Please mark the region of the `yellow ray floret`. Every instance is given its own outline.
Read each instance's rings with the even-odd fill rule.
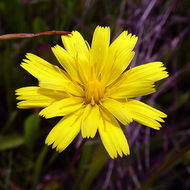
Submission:
[[[46,89],[34,86],[30,86],[32,87],[24,87],[16,90],[17,99],[22,101],[18,102],[18,108],[23,109],[33,108],[38,107],[44,107],[48,106],[52,103],[56,101],[58,101],[64,98],[68,97],[68,95],[62,92]]]
[[[106,85],[107,86],[117,79],[122,72],[126,69],[132,59],[134,55],[134,52],[132,51],[137,41],[137,37],[134,35],[130,34],[129,35],[127,31],[124,31],[116,38],[110,46],[108,52],[108,54],[106,64],[103,71],[102,80]]]
[[[119,102],[119,101],[112,99],[105,99],[107,100],[103,101],[103,107],[104,107],[123,124],[126,125],[130,123],[131,121],[132,123],[132,118],[130,116],[128,112],[125,108],[124,104]]]
[[[79,116],[76,114],[71,114],[73,115],[69,115],[60,120],[57,124],[51,131],[46,139],[46,144],[51,145],[53,142],[53,148],[57,147],[56,149],[60,152],[64,150],[73,140],[78,134],[80,130],[80,128],[81,116]]]
[[[99,128],[98,128],[101,139],[105,147],[111,158],[117,158],[118,153],[122,158],[123,154],[127,155],[130,154],[129,147],[125,136],[121,128],[115,119],[113,118],[108,121],[106,118],[102,117],[100,119]]]
[[[88,104],[85,109],[82,120],[81,127],[81,133],[83,138],[90,138],[88,137],[94,138],[95,135],[97,131],[99,124],[100,115],[99,106],[95,104],[93,107],[91,104]]]
[[[135,100],[130,100],[124,104],[129,113],[132,118],[136,121],[142,124],[155,129],[158,130],[159,130],[161,126],[159,122],[163,122],[165,121],[161,118],[165,118],[168,116],[162,112],[147,105],[139,101]]]
[[[68,53],[73,57],[76,57],[78,53],[79,54],[82,54],[87,57],[89,56],[89,53],[87,45],[85,41],[80,33],[76,31],[73,31],[72,34],[68,35],[66,35],[62,36],[62,38],[63,44]]]
[[[62,91],[63,92],[77,96],[83,96],[84,93],[82,89],[79,85],[77,85],[74,83],[68,80],[65,80],[61,78],[44,78],[39,81],[39,85],[40,87],[52,90]]]
[[[130,98],[147,95],[155,92],[154,84],[155,82],[167,77],[168,75],[167,71],[165,71],[166,69],[161,62],[154,62],[150,63],[132,68],[125,72],[119,80],[109,88],[108,92],[110,97],[115,98],[119,98],[123,97]]]
[[[75,97],[71,97],[69,98],[65,98],[61,100],[55,102],[51,104],[42,110],[41,111],[39,114],[42,116],[44,116],[46,118],[50,118],[58,116],[64,116],[72,113],[78,110],[83,106],[84,102],[82,98]]]
[[[42,78],[59,78],[66,79],[66,77],[64,71],[58,67],[53,65],[49,63],[43,59],[33,54],[29,53],[27,53],[26,56],[27,59],[22,60],[24,61],[21,65],[22,67],[35,77],[40,80]]]
[[[91,46],[90,53],[90,62],[91,66],[95,69],[95,72],[97,76],[97,78],[99,78],[102,71],[105,66],[107,60],[106,60],[108,55],[108,51],[110,42],[110,28],[108,27],[99,27],[99,26],[95,29],[94,33]]]

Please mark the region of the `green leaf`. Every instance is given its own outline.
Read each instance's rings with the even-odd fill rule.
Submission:
[[[183,161],[184,165],[189,166],[190,166],[190,149],[189,151],[185,153],[183,157]]]
[[[92,149],[92,145],[88,145],[86,143],[82,149],[81,157],[80,160],[79,165],[77,171],[76,178],[75,176],[75,181],[73,189],[74,190],[78,189],[78,187],[77,187],[81,180],[83,175],[84,175],[84,173],[86,170],[88,166],[89,161],[91,157]]]
[[[18,113],[17,111],[12,111],[14,112],[11,112],[9,117],[6,123],[3,128],[2,127],[1,134],[2,134],[8,131],[8,130],[12,125],[16,118]]]
[[[28,149],[32,150],[34,146],[39,133],[39,131],[40,117],[38,116],[39,115],[35,113],[35,114],[30,115],[25,121],[24,126],[24,135],[25,143]]]
[[[51,156],[47,162],[45,168],[44,166],[44,170],[47,170],[55,161],[60,154],[59,152],[55,151],[54,152],[52,156]]]
[[[0,2],[0,10],[2,14],[5,14],[6,12],[6,7],[4,2]]]
[[[184,104],[188,101],[189,95],[188,93],[183,93],[179,95],[178,107],[182,106]]]
[[[94,180],[99,173],[105,165],[109,160],[110,158],[102,145],[100,145],[97,149],[95,153],[95,154],[92,159],[91,164],[87,173],[83,180],[81,185],[80,188],[81,190],[85,190],[89,189]]]
[[[45,145],[43,149],[41,151],[36,161],[35,168],[34,166],[33,179],[33,188],[31,189],[36,189],[36,186],[38,183],[41,172],[43,168],[42,168],[44,160],[48,152],[48,146]]]
[[[45,185],[43,189],[46,190],[56,190],[60,189],[59,184],[59,183],[55,181],[51,181],[51,182]]]
[[[23,144],[24,142],[24,138],[21,136],[3,136],[5,137],[0,137],[0,151],[8,149],[15,148]]]

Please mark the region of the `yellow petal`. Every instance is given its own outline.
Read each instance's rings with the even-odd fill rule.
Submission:
[[[80,80],[81,78],[82,84],[82,85],[86,85],[87,83],[91,78],[91,68],[89,58],[85,57],[84,54],[77,54],[76,59],[77,69]]]
[[[104,100],[102,104],[103,106],[104,107],[119,120],[122,124],[126,125],[131,122],[132,122],[132,118],[130,116],[123,103],[120,103],[120,102],[113,99],[108,99]]]
[[[25,87],[18,89],[15,91],[17,96],[18,96],[17,99],[20,100],[24,100],[19,102],[18,103],[18,108],[25,109],[39,107],[45,107],[56,101],[60,100],[63,98],[67,97],[68,95],[65,94],[65,93],[52,90],[44,89],[36,86],[32,86],[30,87]]]
[[[38,114],[45,117],[46,118],[50,118],[58,116],[64,116],[74,112],[80,109],[83,105],[83,99],[81,98],[71,97],[73,98],[66,98],[55,102],[50,105],[42,110],[40,110],[42,111]]]
[[[114,65],[113,66],[110,70],[110,71],[107,75],[103,75],[105,76],[102,80],[102,81],[105,85],[106,86],[110,85],[112,83],[117,79],[119,78],[121,74],[125,71],[128,66],[133,58],[135,54],[135,52],[129,50],[125,50],[121,52],[115,59]]]
[[[120,126],[117,121],[113,118],[112,117],[112,122],[109,121],[103,118],[101,118],[99,128],[98,128],[101,139],[105,147],[111,158],[117,158],[117,154],[118,154],[122,157],[124,152],[125,155],[127,155],[130,153],[128,144],[125,136]]]
[[[59,121],[56,125],[50,132],[47,138],[45,143],[48,145],[52,144],[53,142],[53,148],[57,147],[56,151],[57,150],[60,152],[64,150],[73,140],[76,137],[80,130],[80,126],[81,120],[80,116],[77,115],[79,114],[72,114],[70,115],[65,117]]]
[[[23,68],[35,77],[40,80],[40,79],[45,78],[60,78],[67,79],[63,70],[58,67],[53,65],[49,63],[43,59],[33,54],[29,53],[27,53],[26,56],[27,59],[22,60],[24,61],[21,65]]]
[[[105,123],[101,117],[100,120],[100,121],[98,129],[100,137],[105,148],[112,159],[117,158],[117,152],[113,143],[108,134],[105,130]]]
[[[95,104],[94,106],[90,106],[92,105],[90,104],[89,103],[85,109],[83,116],[83,118],[81,126],[81,133],[83,138],[90,138],[88,137],[94,138],[95,134],[96,134],[99,123],[100,114],[99,110],[99,106]]]
[[[71,94],[78,96],[83,96],[84,93],[82,89],[79,85],[75,84],[69,80],[67,80],[60,78],[44,78],[39,81],[39,86],[43,88],[54,90],[62,91],[66,93]]]
[[[78,53],[80,57],[80,54],[86,55],[84,56],[88,57],[89,55],[89,51],[85,41],[80,33],[76,31],[73,31],[72,34],[68,35],[63,35],[62,38],[63,43],[65,48],[69,53],[70,55],[71,53],[72,57],[76,57]]]
[[[76,61],[65,49],[58,45],[57,45],[53,47],[52,50],[54,54],[59,62],[69,75],[72,79],[73,80],[77,81],[77,82],[81,83],[81,81],[78,74],[77,68]]]
[[[128,31],[123,31],[113,42],[110,46],[110,53],[116,53],[117,51],[121,51],[130,49],[132,51],[137,42],[138,39],[134,34],[133,37],[131,33],[128,34]]]
[[[164,66],[162,62],[151,62],[153,63],[149,63],[132,68],[125,73],[126,78],[125,79],[123,82],[124,84],[126,81],[129,82],[139,80],[149,80],[149,81],[154,83],[155,82],[165,78],[168,77],[168,74],[165,67]]]
[[[134,55],[134,51],[133,53],[132,51],[137,41],[137,38],[134,34],[133,36],[126,31],[124,31],[116,38],[110,46],[109,48],[107,61],[103,71],[102,82],[103,80],[105,84],[106,82],[106,86],[108,85],[116,79],[119,75],[119,72],[121,75],[121,72],[125,70],[132,59]],[[112,74],[112,72],[116,72],[117,73],[116,76]],[[111,78],[114,77],[113,79]]]
[[[135,81],[135,78],[134,81],[131,82],[129,81],[120,85],[115,86],[107,90],[107,96],[113,98],[117,99],[124,98],[131,98],[135,97],[144,96],[155,92],[155,90],[154,86],[151,81],[139,80]]]
[[[168,116],[162,112],[147,105],[139,101],[135,100],[129,100],[129,101],[125,103],[125,106],[128,111],[130,115],[133,119],[134,120],[142,124],[155,129],[159,130],[161,126],[159,122],[163,122],[165,121],[161,118],[165,118]]]
[[[92,43],[90,51],[90,62],[93,67],[95,70],[96,75],[98,78],[103,69],[106,62],[110,40],[110,28],[108,27],[103,27],[97,26],[95,30],[93,36]]]
[[[153,62],[151,63],[150,63],[132,68],[131,68],[121,76],[121,78],[107,90],[109,96],[113,98],[130,98],[147,95],[155,92],[154,85],[155,82],[162,79],[167,77],[168,75],[167,71],[165,71],[166,67],[163,67],[163,63],[159,62]]]
[[[80,82],[81,84],[84,83],[86,84],[90,76],[90,69],[91,69],[89,61],[89,49],[87,41],[86,43],[85,41],[79,32],[75,31],[73,31],[71,35],[63,36],[62,37],[63,43],[67,51],[73,59],[74,61],[74,68],[76,68],[74,72],[70,72],[70,76],[75,79],[78,82],[79,79],[81,82]],[[74,77],[71,76],[75,75],[74,76]],[[77,79],[78,76],[78,81]],[[77,77],[76,76],[77,73]]]
[[[121,158],[123,156],[123,152],[125,155],[129,155],[130,154],[129,147],[127,140],[120,126],[119,125],[117,126],[110,124],[112,123],[106,122],[107,123],[106,127],[107,125],[106,131],[112,140],[115,147],[117,151]]]

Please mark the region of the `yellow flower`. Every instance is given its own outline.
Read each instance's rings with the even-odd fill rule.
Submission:
[[[58,116],[64,116],[51,131],[46,139],[46,144],[50,145],[58,151],[61,152],[70,144],[81,130],[82,138],[93,138],[96,134],[98,129],[100,137],[107,151],[112,158],[129,154],[129,147],[125,136],[120,126],[119,122],[126,125],[134,120],[151,128],[159,130],[161,126],[159,122],[164,122],[163,118],[167,118],[166,114],[151,107],[133,98],[150,94],[155,92],[154,83],[168,76],[166,69],[161,62],[154,62],[142,65],[126,70],[135,54],[133,49],[137,41],[137,36],[129,34],[127,31],[122,32],[110,45],[110,28],[98,26],[94,32],[91,48],[78,31],[73,31],[71,35],[65,36],[61,36],[65,49],[57,45],[51,49],[62,67],[60,68],[47,62],[34,54],[28,53],[21,66],[27,71],[39,80],[39,86],[24,87],[16,90],[17,99],[22,101],[18,103],[18,108],[25,109],[39,107],[44,108],[38,113],[46,118],[50,118]]]

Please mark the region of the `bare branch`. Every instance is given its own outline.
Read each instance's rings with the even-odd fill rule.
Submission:
[[[71,32],[65,31],[46,31],[48,32],[34,33],[25,33],[9,34],[1,35],[0,38],[0,40],[8,40],[13,39],[28,38],[33,38],[41,36],[57,35],[66,35],[71,34]]]

